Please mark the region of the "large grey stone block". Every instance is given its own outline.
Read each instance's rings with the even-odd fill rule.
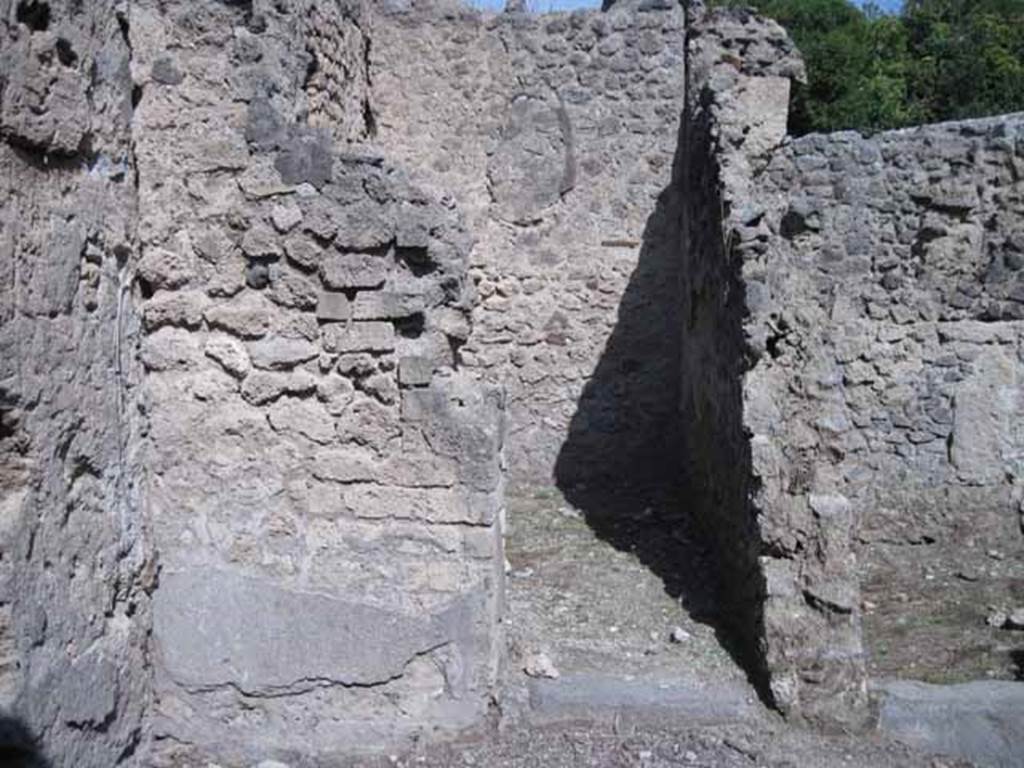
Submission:
[[[887,734],[911,746],[932,752],[965,758],[980,766],[995,768],[1008,768],[1020,766],[1024,757],[1024,683],[1003,681],[981,681],[957,685],[942,686],[910,681],[885,682],[880,686],[881,702],[878,727]]]
[[[373,686],[401,676],[404,668],[413,658],[451,640],[451,633],[443,621],[426,616],[408,616],[320,593],[307,592],[226,570],[213,568],[163,574],[155,597],[153,634],[158,662],[165,673],[180,685],[200,687],[233,686],[248,694],[271,695],[313,688],[323,682],[352,686]]]

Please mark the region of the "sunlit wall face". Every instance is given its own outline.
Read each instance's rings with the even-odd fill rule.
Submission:
[[[527,0],[527,5],[530,10],[537,12],[546,12],[572,10],[582,8],[599,8],[601,4],[600,0]],[[497,11],[505,8],[506,0],[468,0],[470,4],[481,9]]]
[[[601,4],[600,0],[527,0],[527,4],[530,10],[537,12],[546,12],[572,10],[582,8],[599,8]],[[853,0],[855,5],[862,7],[872,4],[887,12],[898,12],[902,5],[902,0]],[[467,0],[472,6],[487,10],[498,11],[504,8],[506,0]]]

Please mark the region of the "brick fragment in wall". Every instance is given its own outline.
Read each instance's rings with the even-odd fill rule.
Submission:
[[[324,257],[320,263],[320,275],[325,286],[330,289],[337,289],[376,288],[383,285],[392,267],[386,257],[356,253],[333,253]]]
[[[415,356],[404,356],[399,359],[399,383],[404,386],[416,387],[429,385],[434,372],[434,363],[431,359]]]
[[[317,319],[324,321],[341,321],[346,322],[352,318],[351,304],[345,293],[338,291],[322,291],[318,294],[317,303]]]
[[[343,323],[328,323],[322,326],[322,335],[324,350],[333,353],[364,352],[387,352],[395,349],[395,329],[391,323],[375,321],[355,321]]]

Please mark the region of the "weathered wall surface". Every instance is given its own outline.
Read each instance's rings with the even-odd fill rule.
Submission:
[[[681,298],[683,303],[681,428],[684,492],[717,555],[723,614],[745,656],[745,663],[767,696],[788,715],[855,726],[863,722],[867,701],[855,580],[848,579],[852,556],[848,521],[832,519],[843,511],[824,478],[803,478],[808,485],[794,499],[789,474],[799,474],[777,432],[791,426],[779,409],[783,403],[804,404],[777,361],[776,337],[769,335],[781,322],[761,301],[761,282],[780,270],[759,226],[766,203],[759,179],[785,137],[790,81],[803,76],[803,64],[781,27],[743,11],[718,11],[690,19],[688,107],[684,133],[684,185],[687,190],[704,190],[685,199]],[[788,528],[794,508],[806,510],[808,519]],[[797,293],[781,306],[790,312],[803,298]],[[833,516],[822,519],[810,513],[809,503]],[[793,538],[779,540],[778,532],[794,533]]]
[[[345,151],[335,140],[364,132],[360,74],[329,62],[363,57],[359,9],[323,4],[247,8],[216,3],[135,2],[132,9],[133,67],[143,89],[136,113],[141,249],[139,272],[144,342],[147,479],[145,502],[161,567],[154,603],[152,654],[156,677],[153,760],[175,766],[195,755],[217,755],[231,764],[382,748],[427,731],[453,730],[477,723],[490,703],[500,654],[502,397],[457,373],[457,350],[467,337],[473,293],[467,270],[468,237],[451,205],[417,189],[379,158]],[[323,8],[335,8],[334,23],[322,25]]]
[[[137,373],[131,357],[138,323],[124,294],[135,253],[134,171],[130,145],[131,87],[128,66],[130,52],[116,3],[100,0],[81,4],[0,1],[0,502],[0,724],[18,721],[53,766],[112,766],[133,753],[139,741],[148,678],[144,650],[148,617],[138,499],[138,459],[131,449],[133,383]]]
[[[503,449],[507,422],[513,473],[535,481],[678,479],[718,556],[723,605],[750,669],[786,714],[854,728],[867,717],[858,576],[877,544],[1019,541],[1024,455],[1024,116],[933,126],[865,139],[853,134],[784,139],[789,80],[802,74],[799,60],[780,28],[744,13],[691,12],[687,74],[682,8],[669,0],[630,0],[603,13],[482,15],[448,3],[134,1],[128,10],[104,0],[71,4],[0,0],[0,492],[0,716],[20,719],[56,765],[180,765],[322,758],[479,723],[493,700],[501,659]]]
[[[887,133],[866,140],[852,133],[798,140],[776,156],[764,176],[764,188],[790,191],[768,212],[774,255],[782,268],[764,283],[765,308],[779,314],[779,302],[800,292],[806,304],[820,307],[827,329],[814,348],[814,398],[822,402],[812,433],[793,443],[826,452],[860,512],[859,538],[867,542],[915,543],[967,535],[994,542],[1016,534],[1024,442],[1019,420],[1024,410],[1020,347],[1024,316],[1024,117],[1011,116]],[[783,337],[779,357],[792,357],[790,347],[802,341]],[[800,328],[808,318],[784,318],[790,328]]]
[[[771,446],[773,473],[763,475],[766,519],[762,529],[769,550],[793,553],[809,550],[804,531],[818,529],[829,533],[813,550],[823,570],[813,578],[793,561],[773,564],[769,603],[803,600],[823,613],[834,627],[859,616],[858,567],[851,550],[859,542],[861,563],[872,563],[875,543],[908,545],[932,542],[1019,549],[1024,400],[1021,387],[1021,227],[1024,222],[1021,117],[1008,117],[889,133],[866,139],[851,133],[801,139],[779,151],[758,181],[763,209],[748,213],[747,231],[756,230],[773,269],[748,276],[748,304],[760,327],[753,340],[765,353],[750,377],[751,416]],[[776,393],[772,401],[753,397],[766,390]]]
[[[1022,448],[1020,233],[1022,217],[1021,117],[1012,116],[863,137],[848,132],[784,142],[786,75],[765,54],[765,30],[742,15],[711,14],[695,29],[690,50],[692,119],[686,121],[689,182],[720,188],[722,197],[687,206],[684,280],[683,423],[688,482],[704,492],[705,518],[747,533],[718,540],[727,593],[740,605],[747,638],[761,638],[760,658],[773,697],[784,711],[814,720],[856,726],[867,718],[858,561],[871,562],[873,543],[912,544],[933,541],[1018,542]],[[738,472],[722,473],[721,466],[743,466]]]
[[[453,193],[476,240],[472,273],[481,299],[473,313],[474,331],[464,349],[465,364],[488,382],[505,385],[509,399],[509,459],[512,476],[536,481],[597,479],[628,480],[664,467],[677,438],[674,418],[678,387],[678,208],[671,182],[684,96],[684,27],[682,6],[669,0],[620,3],[612,10],[538,16],[516,13],[489,15],[432,2],[379,4],[373,17],[370,54],[371,103],[377,142],[415,171],[417,179]]]

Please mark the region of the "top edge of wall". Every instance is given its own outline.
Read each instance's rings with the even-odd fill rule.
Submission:
[[[988,136],[1003,126],[1018,126],[1019,132],[1024,132],[1024,111],[1007,113],[929,123],[924,123],[879,131],[874,133],[863,133],[854,129],[846,129],[828,132],[816,132],[795,136],[791,134],[787,136],[790,143],[803,143],[823,139],[833,142],[873,140],[901,137],[908,137],[923,133],[945,133],[961,135]]]
[[[685,0],[598,0],[591,5],[574,8],[555,9],[550,7],[551,0],[509,0],[498,7],[490,8],[475,4],[472,0],[379,0],[373,6],[383,14],[432,13],[442,16],[464,15],[477,16],[485,18],[509,15],[525,15],[533,17],[568,16],[575,14],[594,14],[612,11],[633,10],[641,12],[669,10],[676,6],[687,6]],[[541,7],[530,8],[537,2]]]

